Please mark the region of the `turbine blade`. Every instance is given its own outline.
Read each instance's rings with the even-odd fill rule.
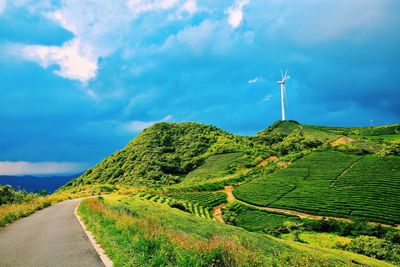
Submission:
[[[280,71],[282,80],[284,80],[284,78],[283,73],[281,68]]]
[[[286,80],[287,77],[288,69],[286,69],[284,77]]]

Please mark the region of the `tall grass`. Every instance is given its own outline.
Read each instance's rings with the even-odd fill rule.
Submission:
[[[14,204],[0,205],[0,228],[20,218],[25,217],[33,213],[38,210],[42,209],[60,201],[67,199],[71,197],[69,194],[58,194],[50,195],[42,197],[36,197],[22,203]]]
[[[116,266],[332,266],[348,266],[353,258],[338,252],[328,254],[323,250],[315,250],[305,247],[296,247],[263,235],[247,232],[242,229],[197,219],[186,214],[157,204],[130,198],[128,207],[124,204],[126,200],[117,201],[112,203],[108,201],[104,202],[97,199],[87,199],[82,202],[78,210],[85,223]],[[375,262],[357,256],[352,256],[363,264],[375,266],[380,266]]]

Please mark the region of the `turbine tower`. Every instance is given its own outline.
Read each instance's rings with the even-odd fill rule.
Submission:
[[[287,69],[284,75],[283,74],[282,69],[281,71],[281,76],[282,80],[276,82],[279,84],[280,84],[281,90],[281,99],[282,117],[282,121],[285,121],[285,101],[286,93],[285,82],[291,77],[287,75],[288,70]]]

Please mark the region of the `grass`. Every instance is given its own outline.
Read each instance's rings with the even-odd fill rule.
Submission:
[[[363,135],[364,138],[369,139],[375,140],[378,139],[382,139],[388,141],[400,141],[400,134],[387,134],[385,135],[378,135],[380,136],[372,135]]]
[[[180,192],[203,191],[214,191],[223,189],[225,185],[236,184],[243,181],[248,177],[246,175],[247,171],[241,171],[237,173],[215,178],[210,179],[205,182],[193,183],[194,184],[185,183],[181,183],[176,185],[165,187],[164,186],[163,191],[168,192]]]
[[[9,204],[0,206],[0,228],[20,218],[25,217],[33,213],[38,210],[40,210],[53,204],[72,197],[68,194],[62,194],[55,194],[43,197],[36,197],[25,202],[16,204]]]
[[[218,223],[218,222],[202,220],[176,209],[172,209],[165,205],[143,200],[137,197],[128,197],[116,196],[103,203],[97,199],[87,199],[83,201],[78,210],[88,228],[95,235],[96,239],[105,250],[116,266],[349,266],[351,262],[368,266],[392,266],[383,262],[353,253],[319,248],[315,248],[290,241],[284,241],[264,235],[245,231],[244,229]]]
[[[303,232],[299,234],[299,238],[304,242],[312,246],[317,247],[332,248],[332,249],[336,248],[336,247],[338,243],[342,244],[346,244],[350,243],[352,239],[348,237],[339,236],[339,235],[331,233],[327,233],[307,232]],[[293,233],[290,233],[286,234],[282,234],[281,237],[282,239],[291,240],[295,240],[294,235]]]
[[[371,221],[389,224],[400,224],[400,194],[400,157],[382,157],[371,155],[362,157],[353,155],[349,155],[338,152],[317,152],[309,155],[299,160],[287,168],[269,175],[263,176],[239,187],[234,190],[234,195],[240,200],[257,205],[294,210],[319,215],[364,219]]]
[[[184,179],[184,183],[190,184],[197,183],[195,184],[201,183],[213,178],[224,176],[228,175],[228,169],[230,165],[242,155],[242,153],[226,153],[228,154],[213,155],[206,159],[206,161],[198,168],[190,172]]]
[[[332,141],[339,138],[341,135],[332,131],[328,131],[322,128],[317,127],[309,125],[302,125],[302,129],[306,138],[315,139],[322,141]]]

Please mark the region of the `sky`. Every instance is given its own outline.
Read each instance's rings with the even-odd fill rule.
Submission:
[[[124,146],[145,128],[159,121],[172,122],[194,121],[214,125],[231,132],[244,135],[254,134],[280,119],[280,90],[276,81],[280,79],[280,69],[288,70],[290,78],[287,82],[287,118],[308,124],[339,126],[363,126],[400,123],[400,1],[396,0],[218,0],[18,0],[0,0],[0,174],[59,174],[79,172]]]

